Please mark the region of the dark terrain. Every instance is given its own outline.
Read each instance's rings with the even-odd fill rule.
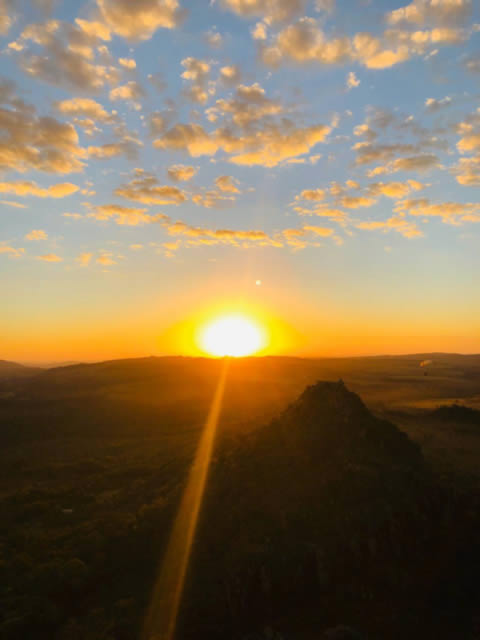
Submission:
[[[479,587],[480,457],[480,356],[420,354],[411,356],[343,359],[255,358],[231,361],[214,455],[179,622],[178,638],[282,637],[314,640],[341,623],[356,629],[367,639],[479,638],[480,610]],[[127,360],[40,370],[0,361],[0,639],[135,640],[138,634],[175,511],[222,366],[219,360],[171,357]],[[427,369],[419,366],[426,359],[434,361]]]

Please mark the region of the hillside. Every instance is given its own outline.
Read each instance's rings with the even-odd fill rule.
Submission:
[[[479,565],[478,532],[480,513],[478,459],[480,445],[477,428],[439,420],[429,408],[459,398],[475,407],[480,367],[479,357],[439,356],[426,377],[419,365],[425,354],[398,358],[337,359],[255,358],[231,361],[214,455],[181,616],[178,640],[202,637],[264,638],[262,628],[271,627],[284,638],[317,640],[325,629],[343,624],[357,629],[368,640],[470,637]],[[194,358],[146,358],[58,368],[10,383],[11,394],[0,398],[0,537],[2,584],[0,591],[0,636],[10,640],[29,637],[45,640],[82,640],[90,636],[103,640],[137,640],[138,631],[223,361]]]
[[[42,369],[35,367],[28,367],[17,363],[4,360],[0,360],[0,381],[18,378],[23,378],[30,377],[39,373],[42,372]]]

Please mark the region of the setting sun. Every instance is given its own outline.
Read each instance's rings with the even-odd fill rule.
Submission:
[[[218,318],[205,326],[201,331],[199,337],[199,345],[202,350],[213,356],[222,357],[226,356],[237,357],[242,357],[254,354],[264,347],[266,343],[265,331],[247,317],[239,314],[233,314]]]

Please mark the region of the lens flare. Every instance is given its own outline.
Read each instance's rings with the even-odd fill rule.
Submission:
[[[220,376],[205,425],[190,472],[189,476],[173,526],[165,554],[154,588],[143,630],[142,640],[173,640],[186,575],[208,475],[222,403],[229,363],[226,359],[222,364]]]
[[[199,342],[201,349],[212,356],[223,357],[227,356],[232,357],[242,357],[254,354],[263,348],[266,343],[265,331],[259,327],[247,317],[239,314],[230,314],[232,315],[222,316],[206,326],[200,333]]]

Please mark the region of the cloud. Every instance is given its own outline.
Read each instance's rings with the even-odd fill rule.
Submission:
[[[212,189],[201,193],[196,194],[192,197],[192,201],[196,204],[203,207],[208,208],[220,208],[233,203],[235,201],[235,197],[231,195],[227,195],[219,190]]]
[[[172,204],[177,205],[187,200],[186,193],[177,187],[168,185],[164,186],[159,185],[156,177],[142,170],[136,169],[135,176],[130,182],[115,189],[115,195],[145,204],[168,205]]]
[[[116,34],[132,41],[147,40],[160,28],[171,29],[178,27],[184,17],[184,13],[179,4],[178,0],[134,0],[96,0],[102,21]]]
[[[190,82],[190,87],[184,92],[193,102],[197,102],[201,104],[205,104],[209,97],[210,93],[207,86],[207,83],[211,67],[209,63],[203,60],[198,59],[191,57],[189,57],[181,61],[181,63],[185,70],[181,75],[182,78]]]
[[[233,86],[239,83],[241,79],[241,72],[240,68],[236,65],[231,65],[227,66],[220,67],[220,79],[223,84],[227,86]]]
[[[412,171],[425,172],[440,166],[437,155],[423,153],[421,154],[404,158],[399,158],[394,161],[392,168],[393,172],[400,171]]]
[[[430,29],[412,31],[408,28],[401,28],[394,24],[394,28],[386,29],[379,37],[367,32],[360,32],[350,37],[344,36],[332,38],[326,35],[315,19],[310,17],[302,17],[295,23],[290,24],[276,34],[267,45],[265,32],[259,40],[261,58],[266,65],[276,67],[287,61],[299,64],[315,63],[325,65],[335,65],[350,62],[357,62],[371,69],[385,69],[406,61],[413,56],[424,55],[430,46],[434,46],[458,44],[468,39],[475,28],[465,29],[453,27],[449,23],[445,26],[440,25]],[[451,0],[431,0],[435,4],[452,4]]]
[[[83,215],[78,213],[76,213],[66,212],[62,214],[62,217],[70,218],[75,220],[83,218]]]
[[[102,221],[112,219],[119,225],[136,226],[142,224],[154,222],[164,218],[160,213],[155,216],[151,216],[146,213],[147,209],[132,208],[114,204],[110,204],[106,205],[100,205],[95,207],[87,216]]]
[[[87,147],[86,151],[89,157],[92,157],[98,159],[107,159],[121,155],[125,155],[130,159],[136,158],[138,146],[144,146],[139,141],[126,135],[124,139],[118,142],[108,143],[98,146],[91,146]]]
[[[139,99],[145,95],[143,89],[138,82],[132,80],[123,85],[118,86],[112,89],[109,94],[110,101],[129,100],[135,101]]]
[[[153,145],[155,148],[169,150],[186,150],[192,157],[196,157],[204,155],[214,155],[217,151],[219,146],[215,139],[206,132],[200,124],[178,124],[164,133],[161,137],[154,141]]]
[[[55,107],[61,114],[68,116],[78,116],[87,117],[100,122],[108,123],[112,122],[112,115],[106,111],[102,105],[94,100],[89,98],[77,97],[56,102]]]
[[[197,168],[191,166],[187,166],[180,164],[176,165],[172,165],[167,169],[167,173],[170,179],[176,182],[183,181],[189,181],[195,176],[197,172]]]
[[[357,88],[360,84],[360,80],[359,80],[354,72],[349,72],[347,76],[346,85],[347,89]]]
[[[34,182],[22,181],[24,182],[0,182],[0,193],[4,193],[13,194],[19,196],[34,196],[44,198],[61,198],[66,197],[78,191],[79,187],[76,185],[69,183],[61,183],[45,188],[39,186]]]
[[[6,82],[0,82],[0,103],[5,106],[0,106],[0,170],[10,169],[22,172],[33,169],[53,173],[68,173],[81,171],[84,166],[80,159],[84,156],[85,152],[79,145],[78,135],[74,127],[70,124],[61,122],[51,117],[43,117],[37,116],[35,108],[24,103],[14,95],[12,86]]]
[[[150,113],[148,120],[148,125],[150,133],[154,136],[163,134],[167,127],[167,121],[165,115],[157,111]]]
[[[472,0],[415,0],[409,4],[392,11],[386,15],[386,21],[391,25],[406,24],[416,26],[422,25],[426,23],[448,27],[455,24],[459,24],[464,22],[470,17],[472,9]]]
[[[480,56],[479,54],[468,57],[464,62],[465,68],[471,73],[480,74]]]
[[[0,0],[0,35],[2,36],[7,34],[14,21],[13,12],[13,0]]]
[[[344,208],[354,209],[362,207],[368,207],[373,205],[377,201],[373,198],[371,198],[360,196],[345,196],[340,199],[340,203]]]
[[[296,16],[303,14],[306,10],[307,0],[221,0],[221,5],[240,16],[248,18],[256,16],[261,16],[272,22],[280,22],[290,20]]]
[[[11,43],[12,47],[20,52],[19,62],[24,72],[29,75],[49,84],[71,88],[83,91],[98,92],[107,84],[117,84],[120,77],[118,70],[111,65],[97,64],[95,60],[96,51],[95,47],[103,34],[85,28],[86,24],[78,20],[76,24],[68,23],[63,23],[57,20],[50,20],[42,24],[31,24],[26,27],[15,44]],[[41,47],[39,52],[36,47]]]
[[[280,65],[282,61],[289,60],[300,64],[304,63],[315,62],[323,64],[338,64],[354,60],[352,42],[346,37],[341,37],[328,40],[315,19],[308,17],[303,17],[297,23],[289,25],[277,34],[271,44],[262,46],[260,50],[262,59],[265,64],[276,67]]]
[[[368,186],[368,192],[374,196],[383,195],[394,199],[403,198],[411,191],[417,191],[423,189],[425,185],[415,180],[409,180],[405,183],[399,182],[391,182],[385,183],[383,182],[373,183]]]
[[[439,99],[429,98],[425,100],[425,107],[427,111],[432,112],[436,112],[446,107],[451,105],[453,99],[449,96]]]
[[[323,142],[332,129],[326,125],[314,125],[307,127],[299,128],[289,121],[284,120],[281,126],[272,124],[268,125],[261,129],[241,135],[236,135],[227,129],[219,129],[210,134],[205,131],[201,125],[195,124],[180,124],[176,125],[153,143],[154,147],[166,150],[185,150],[193,157],[204,155],[214,155],[222,148],[228,155],[229,161],[238,165],[274,167],[284,161],[308,153],[318,142]]]
[[[64,258],[62,258],[57,255],[53,253],[48,253],[50,254],[46,254],[38,256],[37,255],[37,259],[43,261],[53,263],[62,262]]]
[[[322,237],[328,237],[333,235],[334,233],[334,229],[328,228],[312,225],[306,225],[302,228],[307,232],[309,232]]]
[[[320,204],[310,209],[305,207],[299,206],[294,206],[293,209],[298,215],[307,216],[313,216],[313,215],[330,219],[330,220],[342,223],[347,220],[347,214],[343,211],[337,208],[331,207],[325,204]]]
[[[0,200],[0,203],[6,206],[10,206],[16,208],[27,208],[25,204],[19,203],[14,201],[4,200]]]
[[[105,24],[101,22],[97,21],[91,21],[83,19],[77,18],[75,20],[76,25],[88,36],[92,38],[107,41],[111,41],[111,31],[109,27]]]
[[[461,138],[457,144],[457,147],[460,152],[476,151],[480,151],[480,133],[472,133],[474,134],[467,135]]]
[[[79,255],[76,259],[76,260],[80,265],[80,266],[84,267],[88,266],[93,256],[93,254],[89,252],[85,252],[80,254]]]
[[[120,66],[128,70],[132,70],[136,68],[136,62],[134,59],[128,58],[119,58],[117,62],[121,65]]]
[[[454,169],[454,173],[456,173],[456,181],[463,186],[480,186],[480,155],[472,158],[461,158]]]
[[[279,234],[289,247],[290,247],[295,251],[301,250],[309,246],[322,246],[318,242],[317,238],[334,237],[335,232],[334,229],[312,225],[305,225],[300,228],[289,228],[285,229]],[[312,240],[312,235],[314,239]]]
[[[409,215],[426,218],[431,217],[436,217],[441,218],[444,223],[458,225],[464,222],[480,222],[480,203],[462,203],[454,202],[432,203],[426,198],[419,199],[408,199],[399,202],[396,207],[398,211],[408,213]]]
[[[281,243],[271,237],[263,231],[257,230],[249,230],[213,229],[192,226],[180,221],[175,222],[167,221],[162,224],[166,229],[168,234],[172,236],[181,236],[187,239],[187,243],[191,246],[204,244],[208,245],[225,244],[246,248],[254,246],[281,246]]]
[[[43,230],[38,229],[34,229],[25,236],[25,239],[30,241],[45,240],[48,238],[47,233]]]
[[[101,255],[96,259],[96,263],[101,265],[104,266],[110,266],[116,264],[117,264],[116,261],[111,258],[111,254],[106,253]]]
[[[393,216],[385,221],[364,221],[356,224],[356,228],[366,230],[374,231],[379,230],[385,232],[394,231],[407,238],[417,238],[423,236],[423,232],[417,227],[415,223],[410,222],[401,215]]]
[[[230,176],[226,175],[222,175],[215,179],[215,183],[218,189],[223,192],[228,193],[232,193],[237,194],[241,192],[235,185],[235,179]]]
[[[215,31],[210,31],[205,34],[205,39],[208,45],[213,48],[217,49],[223,46],[223,38],[221,34]]]
[[[0,255],[5,254],[12,258],[19,258],[23,256],[25,252],[25,249],[21,248],[16,248],[9,246],[4,245],[0,245]]]
[[[355,144],[353,148],[356,152],[355,164],[359,166],[378,162],[383,164],[367,172],[368,177],[401,171],[414,171],[425,172],[440,166],[438,158],[435,154],[429,153],[418,153],[418,148],[427,146],[425,140],[418,145],[407,143],[381,144],[373,144],[370,142],[366,141]],[[397,156],[406,154],[408,156],[404,158],[398,158]]]
[[[303,190],[300,194],[295,197],[295,200],[300,200],[317,201],[325,199],[325,190],[321,189],[311,189],[309,190]]]
[[[263,22],[258,22],[251,30],[251,34],[253,39],[255,40],[262,41],[267,40],[267,25]]]
[[[266,117],[280,114],[285,110],[279,100],[273,100],[266,97],[264,89],[257,83],[249,86],[245,85],[238,86],[233,97],[229,100],[221,99],[216,101],[214,108],[210,109],[210,113],[214,112],[223,115],[228,114],[231,118],[233,124],[243,128],[247,127],[251,123],[262,119]]]

